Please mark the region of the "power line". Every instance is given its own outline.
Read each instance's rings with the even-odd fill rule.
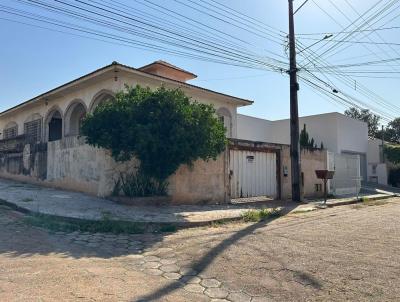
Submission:
[[[311,33],[297,33],[296,36],[314,36],[314,35],[318,36],[331,34],[333,35],[342,34],[346,33],[346,34],[350,33],[365,32],[374,32],[379,31],[400,29],[400,26],[394,26],[390,27],[386,27],[370,29],[366,29],[350,31],[333,32],[329,32]]]

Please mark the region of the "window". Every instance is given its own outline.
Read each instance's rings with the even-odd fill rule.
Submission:
[[[8,139],[16,137],[18,135],[17,130],[17,125],[16,125],[12,127],[10,127],[4,130],[4,139]]]
[[[372,174],[377,174],[377,166],[378,165],[374,164],[372,166]]]
[[[224,126],[226,130],[226,135],[227,137],[231,137],[232,133],[231,132],[232,128],[231,121],[231,115],[229,110],[225,108],[222,107],[217,110],[217,114],[220,121]]]
[[[28,122],[27,121],[24,125],[24,132],[26,136],[26,139],[31,142],[36,142],[41,140],[41,126],[42,122],[41,119],[37,119],[39,120],[35,120]]]
[[[315,191],[317,192],[321,192],[322,190],[322,184],[315,184]]]

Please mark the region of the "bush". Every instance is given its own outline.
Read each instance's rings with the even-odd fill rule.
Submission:
[[[159,196],[163,196],[167,195],[167,191],[168,183],[165,181],[159,181],[143,174],[139,172],[133,173],[120,173],[119,179],[115,183],[113,191],[113,195],[116,196],[120,195],[122,191],[124,196],[131,197],[138,197]]]
[[[388,180],[389,184],[395,187],[400,187],[400,166],[395,166],[397,167],[392,167],[389,172]]]
[[[189,99],[180,89],[173,90],[162,87],[153,91],[148,88],[137,86],[133,88],[127,86],[125,91],[119,92],[113,101],[98,106],[93,113],[87,115],[82,124],[82,134],[86,136],[87,144],[111,150],[113,158],[118,161],[128,161],[134,157],[140,161],[139,173],[146,176],[145,180],[157,180],[159,184],[158,189],[162,188],[164,181],[177,170],[179,166],[183,164],[192,165],[194,161],[200,159],[205,160],[214,159],[225,150],[226,141],[224,124],[219,121],[212,105],[202,104]],[[121,189],[124,185],[129,194],[139,191],[147,192],[148,188],[142,188],[141,179],[131,175],[125,181],[121,180]]]
[[[274,208],[272,209],[250,210],[243,213],[242,215],[242,219],[246,222],[257,222],[268,218],[279,217],[281,214],[281,210],[278,208]]]

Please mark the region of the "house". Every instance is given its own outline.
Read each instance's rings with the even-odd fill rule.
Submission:
[[[80,124],[83,117],[103,102],[112,101],[114,94],[128,85],[139,85],[153,89],[163,85],[167,88],[181,88],[186,95],[199,102],[211,104],[215,107],[216,113],[224,124],[229,142],[226,151],[215,160],[205,161],[198,160],[193,167],[182,166],[168,180],[168,192],[172,203],[181,204],[216,203],[228,202],[233,198],[260,196],[285,199],[290,198],[291,187],[289,146],[286,141],[262,140],[256,137],[242,137],[243,123],[238,128],[238,119],[237,108],[250,105],[253,101],[228,95],[193,85],[187,82],[197,77],[193,73],[163,61],[157,61],[139,68],[134,68],[115,62],[51,90],[0,113],[0,127],[2,133],[0,137],[0,176],[48,186],[80,191],[100,196],[110,195],[120,172],[132,171],[137,164],[134,159],[130,162],[121,164],[114,161],[107,150],[92,147],[86,144],[85,138],[79,136]],[[306,196],[322,196],[322,181],[316,178],[314,169],[326,169],[328,153],[325,149],[313,152],[304,151],[303,160],[306,164],[303,190]],[[240,116],[240,122],[246,117]]]
[[[368,152],[367,157],[368,161],[367,180],[370,182],[377,183],[383,185],[388,185],[388,170],[387,165],[385,162],[383,148],[383,144],[382,140],[370,139],[368,142]]]
[[[300,129],[306,128],[310,138],[313,138],[317,147],[322,146],[329,151],[328,160],[330,169],[335,169],[335,174],[334,178],[330,183],[331,192],[339,195],[352,193],[361,189],[360,179],[366,181],[368,178],[367,174],[368,168],[367,160],[368,146],[368,128],[367,124],[336,112],[329,113],[300,117],[299,121]],[[237,133],[239,139],[245,139],[282,144],[290,144],[290,119],[272,121],[239,114],[237,120]]]

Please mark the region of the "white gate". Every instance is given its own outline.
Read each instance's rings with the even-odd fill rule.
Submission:
[[[336,171],[331,181],[330,179],[330,192],[338,196],[342,195],[357,194],[360,190],[361,186],[360,165],[360,155],[344,154],[335,154],[329,151],[328,156],[328,169]]]
[[[277,198],[277,178],[276,157],[276,153],[272,153],[256,151],[234,150],[230,150],[231,191],[231,198],[251,197],[260,196],[268,196],[273,198]]]

